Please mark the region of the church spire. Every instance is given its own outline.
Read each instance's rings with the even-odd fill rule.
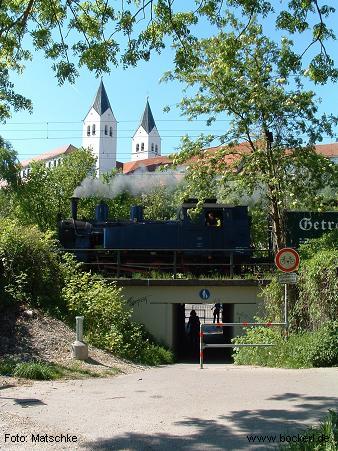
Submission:
[[[91,150],[96,159],[97,176],[109,172],[116,167],[117,132],[117,122],[114,116],[102,79],[91,107],[83,123],[83,133],[82,146]]]
[[[110,108],[111,110],[111,108],[107,94],[103,83],[102,78],[95,98],[92,107],[100,116],[106,111]]]
[[[154,158],[161,155],[161,139],[156,126],[149,103],[148,99],[147,97],[146,105],[140,122],[138,128],[134,134],[132,141],[132,153],[131,157],[132,161]]]
[[[140,124],[146,132],[147,133],[149,134],[156,125],[153,117],[151,109],[149,104],[148,97],[147,100],[144,112]]]

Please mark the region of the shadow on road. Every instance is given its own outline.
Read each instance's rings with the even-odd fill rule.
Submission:
[[[310,396],[294,393],[286,393],[269,399],[276,400],[276,408],[268,410],[260,409],[255,411],[247,410],[232,411],[229,415],[220,416],[215,420],[210,420],[198,418],[187,418],[172,425],[175,426],[182,426],[182,431],[185,435],[175,435],[167,433],[159,433],[150,435],[132,432],[107,439],[84,443],[88,448],[94,450],[128,450],[132,451],[155,450],[212,450],[268,449],[280,444],[280,434],[295,435],[305,429],[305,421],[314,425],[320,421],[327,413],[329,409],[336,409],[338,404],[338,398],[318,396]],[[264,443],[256,441],[250,444],[247,435],[259,435],[269,437],[270,443],[267,437]],[[279,400],[284,403],[288,400],[292,401],[292,410],[278,408]],[[188,432],[191,426],[192,431]]]

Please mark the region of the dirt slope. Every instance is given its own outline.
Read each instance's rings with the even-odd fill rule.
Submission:
[[[143,367],[120,359],[115,357],[111,354],[93,347],[89,345],[89,359],[85,362],[75,361],[71,356],[71,345],[75,339],[75,331],[59,320],[46,315],[37,310],[27,310],[23,308],[17,309],[12,308],[0,313],[0,359],[7,357],[12,357],[24,361],[34,359],[61,364],[64,366],[76,367],[103,375],[110,376],[115,372],[120,373],[130,373],[142,369]],[[2,382],[9,379],[0,376],[0,387]]]

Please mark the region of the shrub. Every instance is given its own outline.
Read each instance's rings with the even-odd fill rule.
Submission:
[[[233,355],[235,363],[241,365],[247,364],[274,367],[303,368],[325,366],[330,366],[338,364],[338,326],[337,322],[333,322],[324,326],[315,332],[305,331],[291,333],[287,341],[277,329],[259,327],[247,329],[247,334],[243,336],[234,338],[233,342],[237,344],[244,343],[269,343],[274,345],[270,347],[250,347],[236,348]]]
[[[78,271],[73,268],[73,272],[69,278],[63,290],[63,295],[69,311],[74,315],[83,315],[85,319],[86,337],[91,344],[107,350],[121,357],[140,362],[151,364],[168,363],[172,360],[170,352],[151,343],[144,328],[131,321],[131,312],[122,296],[121,291],[114,283],[110,282],[98,275]]]
[[[313,366],[317,367],[324,366],[331,366],[338,365],[338,321],[334,321],[325,325],[316,332],[315,335],[317,338],[312,349],[312,360]]]
[[[338,449],[338,412],[329,409],[329,413],[318,427],[310,427],[300,434],[303,438],[303,441],[295,442],[290,443],[281,447],[282,450],[303,451],[333,451]],[[326,440],[323,440],[324,436]]]
[[[24,227],[12,220],[0,220],[0,300],[10,302],[28,303],[34,306],[43,307],[47,309],[53,309],[57,306],[62,309],[60,305],[61,297],[60,299],[61,288],[63,281],[59,255],[56,251],[56,243],[51,233],[42,233],[35,227]]]
[[[338,310],[338,281],[337,272],[338,250],[322,250],[313,255],[313,257],[303,262],[300,270],[299,287],[299,296],[294,309],[294,314],[298,319],[298,323],[300,327],[310,329],[316,329],[322,324],[328,321],[332,321],[337,318]]]

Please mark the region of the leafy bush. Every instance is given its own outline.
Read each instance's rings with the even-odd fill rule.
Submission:
[[[329,413],[321,423],[319,427],[310,427],[300,434],[303,438],[303,442],[292,442],[281,447],[282,450],[303,451],[333,451],[338,449],[338,412],[329,409]],[[322,440],[324,436],[326,440]]]
[[[338,315],[338,280],[337,273],[338,251],[337,245],[338,241],[338,229],[317,239],[310,240],[300,248],[300,256],[301,256],[298,282],[296,286],[289,287],[289,300],[288,304],[289,312],[289,322],[291,330],[295,331],[304,330],[317,330],[325,323],[334,321]],[[278,283],[277,277],[274,277],[269,285],[262,289],[262,296],[264,299],[264,310],[263,315],[271,321],[279,322],[283,319],[284,289],[282,285]]]
[[[90,343],[125,358],[149,364],[170,363],[172,359],[171,352],[151,343],[143,327],[131,321],[131,311],[122,297],[121,290],[114,284],[97,275],[78,271],[76,268],[72,267],[69,272],[69,278],[63,290],[63,295],[69,311],[74,315],[81,315],[85,316],[86,337]]]
[[[303,368],[325,366],[330,366],[338,364],[338,322],[333,322],[324,326],[317,331],[313,332],[306,331],[295,333],[291,333],[287,340],[281,335],[280,331],[274,328],[270,328],[260,327],[247,329],[247,334],[233,339],[234,344],[247,343],[268,343],[274,345],[267,347],[250,347],[236,348],[233,356],[235,364],[244,365],[256,365],[272,367]]]
[[[299,297],[294,309],[294,314],[298,319],[298,323],[300,327],[310,329],[317,329],[322,324],[328,321],[332,321],[337,318],[338,310],[338,281],[337,272],[338,250],[335,251],[333,250],[322,250],[318,252],[311,258],[303,262],[300,270],[299,287]]]
[[[56,251],[56,243],[51,233],[42,233],[35,227],[24,227],[12,220],[0,220],[0,299],[10,302],[30,303],[31,305],[53,309],[56,304],[59,309],[61,300],[60,296],[63,277],[59,255]]]

